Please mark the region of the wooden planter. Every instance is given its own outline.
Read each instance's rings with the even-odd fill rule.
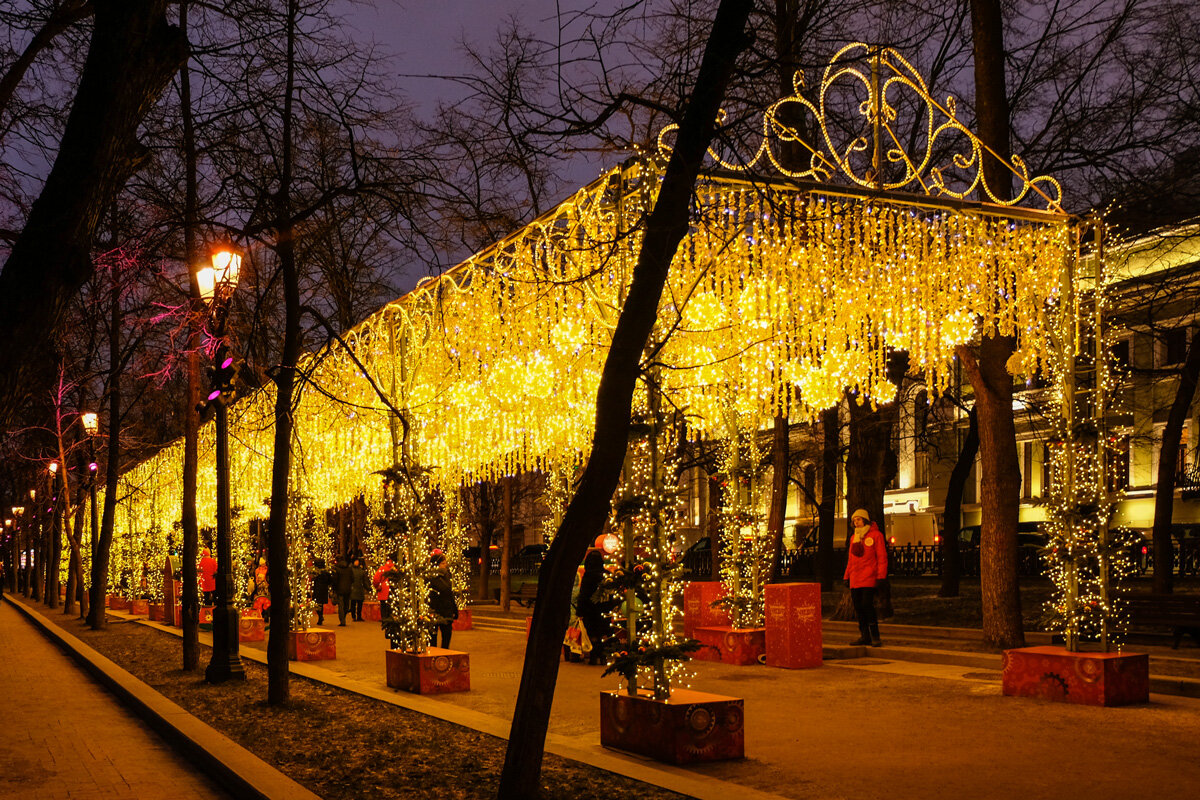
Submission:
[[[243,612],[239,619],[239,642],[248,642],[263,641],[265,638],[265,624],[259,613],[254,611]]]
[[[212,625],[213,619],[213,606],[201,606],[199,610],[199,624],[203,624]]]
[[[311,627],[305,630],[290,632],[287,640],[288,656],[289,660],[302,661],[336,660],[336,640],[334,631],[317,627]]]
[[[693,581],[684,588],[684,638],[696,638],[695,629],[699,627],[720,626],[728,626],[730,622],[725,607],[713,607],[712,603],[725,596],[724,586],[718,581]]]
[[[176,627],[182,628],[182,605],[178,603],[174,605],[173,614],[173,622],[167,624],[172,624]]]
[[[672,764],[682,764],[744,758],[744,705],[742,699],[677,688],[668,700],[660,701],[641,693],[636,696],[614,691],[601,692],[601,742],[603,746],[627,751]]]
[[[788,668],[809,668],[822,666],[823,652],[820,584],[812,583],[768,584],[765,594],[765,653],[767,665]]]
[[[419,694],[432,694],[470,690],[469,655],[463,652],[431,647],[421,653],[412,653],[395,650],[385,650],[386,681],[389,687]]]
[[[119,595],[109,595],[108,608],[115,611],[128,611],[130,605],[128,600]]]
[[[131,614],[137,615],[148,616],[149,614],[149,603],[148,599],[143,599],[139,598],[131,601],[129,610]]]
[[[761,655],[765,652],[766,628],[736,629],[726,626],[697,627],[694,631],[694,638],[700,642],[701,646],[694,654],[694,658],[736,665],[744,665],[757,664]]]
[[[165,618],[165,606],[161,603],[149,603],[147,612],[149,620],[159,622],[163,622]]]
[[[473,626],[472,614],[470,608],[461,608],[457,619],[453,621],[452,630],[459,631],[471,630]]]
[[[1148,655],[1136,653],[1071,652],[1055,645],[1004,650],[1002,681],[1003,693],[1008,696],[1036,697],[1049,701],[1091,705],[1112,706],[1146,703],[1149,699]]]

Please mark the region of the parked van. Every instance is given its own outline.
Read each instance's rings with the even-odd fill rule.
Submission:
[[[889,547],[910,545],[932,545],[940,543],[939,531],[935,514],[913,512],[911,513],[885,514],[885,532]]]

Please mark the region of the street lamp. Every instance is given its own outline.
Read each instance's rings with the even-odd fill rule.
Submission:
[[[239,619],[233,604],[235,594],[231,539],[231,513],[228,441],[227,389],[231,387],[233,361],[225,335],[226,320],[230,303],[240,273],[241,255],[234,247],[222,246],[214,249],[210,266],[197,270],[197,284],[211,319],[213,336],[217,341],[211,386],[207,402],[214,410],[216,449],[216,550],[217,570],[215,576],[216,587],[213,614],[213,646],[211,659],[205,673],[207,682],[218,683],[232,679],[245,680],[245,675],[239,654]]]
[[[94,565],[98,540],[99,518],[97,503],[97,466],[95,441],[99,431],[99,418],[96,412],[80,412],[80,418],[81,424],[88,439],[89,451],[89,491],[90,513],[90,563]],[[93,584],[98,583],[93,573]],[[94,596],[91,600],[98,599]]]

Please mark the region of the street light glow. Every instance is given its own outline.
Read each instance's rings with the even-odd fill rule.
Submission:
[[[98,431],[98,414],[94,412],[82,412],[80,415],[81,423],[87,435],[94,436]]]
[[[59,466],[57,461],[51,461],[48,466],[49,472],[52,474],[56,474]]]
[[[232,286],[236,286],[239,276],[242,257],[240,252],[229,245],[221,245],[215,249],[211,257],[213,273],[217,283]]]

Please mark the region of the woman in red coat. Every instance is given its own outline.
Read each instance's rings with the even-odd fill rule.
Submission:
[[[869,645],[876,647],[882,646],[874,602],[876,583],[887,578],[887,556],[885,538],[866,510],[858,509],[852,515],[853,532],[849,547],[847,567],[844,576],[850,589],[861,637],[850,644],[853,646]]]

